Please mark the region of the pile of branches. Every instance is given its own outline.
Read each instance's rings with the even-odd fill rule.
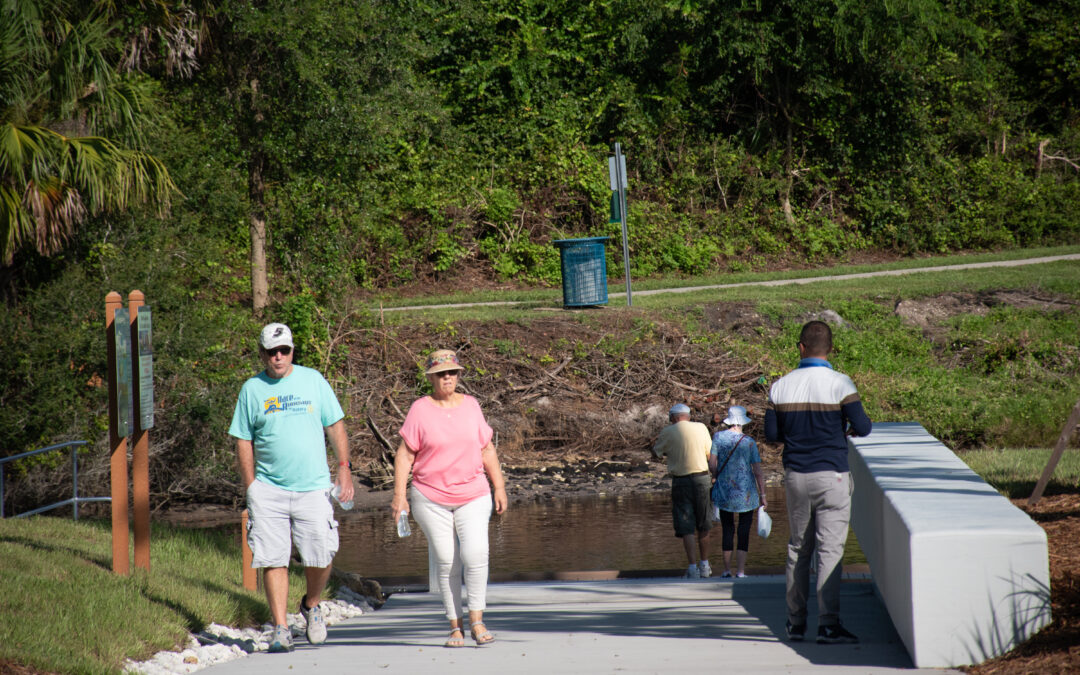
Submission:
[[[349,345],[347,400],[352,418],[365,422],[350,429],[353,449],[366,457],[366,475],[373,485],[386,487],[392,477],[392,457],[401,439],[396,435],[412,401],[428,392],[421,366],[425,354],[437,348],[455,349],[466,368],[458,390],[476,397],[496,434],[495,441],[504,463],[528,466],[573,462],[579,459],[622,460],[646,457],[654,437],[667,422],[667,409],[677,401],[691,405],[695,419],[705,422],[734,402],[762,412],[766,393],[760,367],[691,340],[675,326],[653,322],[641,327],[622,314],[584,323],[569,315],[535,320],[526,324],[503,322],[462,322],[440,332],[431,326],[419,325],[366,331]]]
[[[455,349],[466,367],[459,390],[476,397],[495,432],[494,439],[504,465],[529,470],[587,460],[637,464],[648,458],[654,437],[667,422],[667,411],[674,402],[689,403],[695,419],[705,422],[734,402],[761,413],[766,400],[761,368],[709,345],[697,343],[679,327],[622,313],[597,312],[583,316],[569,313],[551,314],[528,322],[472,321],[436,325],[423,323],[379,328],[344,328],[334,337],[328,361],[308,364],[327,374],[349,415],[347,424],[357,477],[376,488],[391,486],[393,457],[400,442],[398,431],[412,402],[430,391],[421,367],[426,354],[441,347]],[[191,502],[243,503],[231,442],[220,427],[205,424],[196,431],[208,450],[197,463],[185,458],[188,449],[166,423],[154,430],[151,447],[151,492],[156,511]],[[15,513],[67,498],[71,493],[71,464],[59,456],[49,463],[9,468],[4,505]],[[108,495],[110,448],[105,434],[80,459],[80,495]],[[87,515],[106,513],[107,505],[82,506]],[[334,354],[349,355],[334,362]],[[761,444],[763,456],[771,451]]]

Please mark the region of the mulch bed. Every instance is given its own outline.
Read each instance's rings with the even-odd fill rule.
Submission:
[[[1003,656],[963,670],[978,675],[1014,675],[1030,673],[1055,673],[1080,672],[1080,494],[1058,494],[1044,497],[1034,508],[1027,508],[1027,499],[1013,500],[1016,505],[1029,513],[1047,532],[1049,548],[1052,623],[1022,645]]]

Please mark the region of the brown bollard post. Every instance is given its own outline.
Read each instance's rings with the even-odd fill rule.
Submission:
[[[249,546],[247,537],[249,512],[246,508],[242,512],[241,530],[242,556],[242,582],[245,589],[253,591],[257,590],[257,577],[256,570],[252,567],[253,553]]]
[[[126,438],[117,434],[118,409],[117,394],[115,316],[116,310],[121,308],[122,299],[119,293],[109,292],[105,300],[105,316],[106,320],[109,408],[109,426],[111,457],[110,464],[111,492],[112,546],[112,566],[114,573],[125,575],[129,573],[128,480]]]
[[[132,433],[132,479],[134,546],[134,565],[150,572],[150,519],[149,498],[148,431],[141,428],[140,386],[133,386],[134,422]],[[128,300],[131,334],[132,373],[134,377],[140,372],[139,357],[138,313],[145,300],[144,294],[138,290],[134,290],[129,293]]]

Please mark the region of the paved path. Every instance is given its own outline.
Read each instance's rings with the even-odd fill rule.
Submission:
[[[862,639],[858,645],[817,645],[815,620],[810,621],[807,643],[790,643],[785,639],[784,580],[782,576],[760,576],[737,580],[638,579],[603,581],[490,584],[486,620],[498,640],[483,648],[475,648],[470,638],[465,649],[443,649],[447,626],[438,597],[427,593],[396,594],[378,611],[330,627],[328,643],[314,648],[299,637],[296,651],[289,654],[257,654],[206,669],[207,675],[297,675],[307,673],[424,673],[483,675],[590,673],[815,673],[893,673],[914,670],[910,659],[869,581],[847,581],[841,587],[844,623]],[[811,601],[811,617],[817,616]]]
[[[752,286],[778,286],[888,276],[899,276],[920,273],[950,271],[996,267],[1011,267],[1080,260],[1080,254],[1065,254],[1061,255],[1021,259],[889,270],[871,272],[762,281],[634,291],[631,287],[632,295],[645,296],[669,293],[682,293]],[[530,301],[500,301],[469,303],[458,303],[377,308],[375,310],[384,312],[468,307],[514,305],[538,302],[530,299]],[[609,293],[609,299],[625,297],[625,292]]]

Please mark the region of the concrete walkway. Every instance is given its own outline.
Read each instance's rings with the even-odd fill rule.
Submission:
[[[524,673],[893,673],[913,669],[911,660],[868,581],[850,580],[842,586],[842,609],[845,625],[861,637],[860,645],[816,645],[816,608],[811,600],[808,642],[790,643],[785,638],[784,579],[780,576],[760,576],[737,580],[634,579],[605,581],[490,584],[486,622],[497,638],[493,644],[477,649],[469,638],[465,649],[442,648],[448,625],[437,596],[426,593],[393,594],[382,610],[329,627],[328,643],[314,648],[299,637],[296,651],[289,654],[257,654],[207,669],[208,675],[297,675],[303,673],[433,673],[470,675]]]

